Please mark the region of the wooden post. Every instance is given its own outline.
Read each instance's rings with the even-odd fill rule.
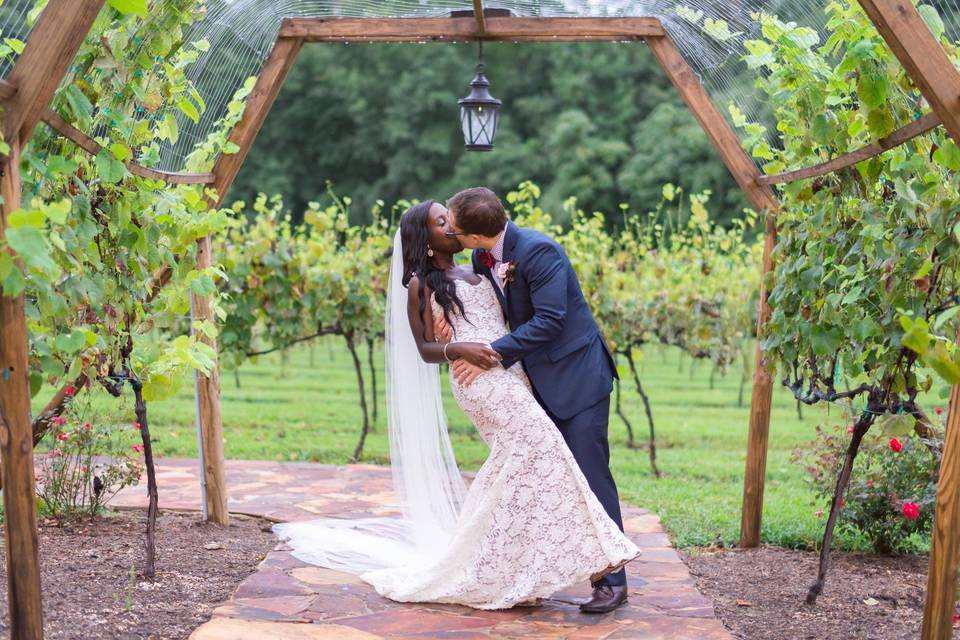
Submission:
[[[953,385],[949,402],[944,447],[941,462],[935,511],[935,517],[929,558],[927,587],[921,635],[922,640],[948,640],[952,637],[952,618],[955,608],[955,593],[960,552],[960,385]],[[960,331],[956,339],[960,342]]]
[[[770,187],[759,182],[760,174],[754,162],[744,151],[737,137],[712,102],[694,73],[668,36],[646,38],[649,47],[719,153],[728,169],[758,212],[765,216],[765,239],[763,256],[760,312],[758,322],[758,334],[770,315],[765,282],[767,273],[772,270],[772,253],[775,242],[775,214],[779,206],[777,199]],[[756,350],[743,498],[740,546],[753,547],[759,544],[773,380],[758,342]]]
[[[208,375],[198,373],[196,377],[196,390],[198,397],[201,439],[207,520],[222,526],[229,526],[228,497],[225,475],[225,463],[220,396],[219,362],[217,358]],[[216,322],[210,298],[191,293],[194,315],[192,320],[202,320]],[[202,270],[212,266],[211,236],[209,234],[197,241],[196,270]],[[216,341],[204,335],[200,339],[211,346],[216,354]]]
[[[756,349],[749,421],[747,451],[742,502],[740,546],[750,548],[759,546],[761,526],[766,464],[773,389],[773,378],[760,345],[761,330],[770,318],[771,310],[767,300],[768,292],[766,284],[767,276],[773,269],[772,255],[776,240],[775,211],[767,210],[765,214],[765,227],[760,294],[760,306],[757,328],[758,339]]]
[[[954,610],[958,560],[960,556],[960,469],[960,385],[954,385],[951,390],[944,447],[941,463],[935,512],[935,517],[929,561],[927,587],[921,636],[925,640],[949,640],[952,636],[952,617]]]
[[[28,336],[23,293],[14,297],[0,296],[0,441],[5,517],[10,633],[12,640],[35,640],[43,636],[38,539],[36,524],[33,444],[28,365]],[[10,153],[1,163],[0,190],[3,200],[0,210],[0,238],[5,234],[10,213],[21,206],[20,152],[47,106],[105,0],[52,0],[42,12],[8,78],[16,90],[8,99],[2,114],[2,129],[5,140],[10,146]]]
[[[942,120],[944,125],[956,142],[960,143],[960,75],[949,59],[945,51],[929,29],[911,0],[859,0],[860,4],[892,51],[933,109]]]
[[[248,96],[242,118],[229,135],[229,140],[239,147],[238,153],[221,155],[213,168],[214,180],[212,187],[217,191],[216,200],[209,200],[208,204],[213,208],[220,207],[277,96],[302,44],[302,39],[279,38],[261,69],[254,88]],[[217,361],[209,376],[199,375],[197,385],[200,407],[201,435],[203,447],[208,520],[225,526],[229,523],[227,490],[225,478],[223,436],[220,396],[219,366]],[[198,270],[210,267],[213,263],[211,235],[198,240],[196,266]],[[192,294],[195,319],[216,322],[209,297]],[[215,340],[203,337],[203,341],[216,348]]]
[[[0,383],[0,455],[3,461],[2,467],[11,639],[42,639],[42,614],[37,526],[36,522],[34,466],[28,361],[28,337],[23,294],[15,297],[0,296],[0,368],[3,372]],[[19,140],[10,137],[10,155],[3,161],[0,191],[4,201],[0,208],[0,238],[5,234],[9,214],[20,206]]]

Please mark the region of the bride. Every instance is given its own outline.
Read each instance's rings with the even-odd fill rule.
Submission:
[[[491,367],[465,386],[450,378],[453,394],[462,410],[470,417],[491,452],[466,491],[453,456],[441,402],[437,363],[464,357],[497,359],[489,344],[508,332],[492,283],[469,268],[456,265],[454,255],[464,249],[457,239],[446,234],[450,227],[447,210],[437,202],[429,201],[411,207],[403,216],[394,244],[386,323],[387,381],[391,458],[395,490],[400,500],[402,517],[353,520],[325,519],[279,524],[273,530],[293,548],[292,555],[306,562],[358,574],[381,594],[395,601],[453,603],[481,609],[501,609],[531,604],[569,586],[615,571],[641,554],[604,511],[559,432],[535,398],[521,365]],[[456,343],[436,343],[433,332],[435,315],[442,315],[455,332]]]

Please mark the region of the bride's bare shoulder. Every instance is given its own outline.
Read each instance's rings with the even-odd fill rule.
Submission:
[[[412,275],[407,287],[408,291],[408,299],[412,302],[419,303],[421,292],[421,284],[418,276]],[[429,300],[432,293],[431,289],[428,283],[424,282],[423,285],[423,293],[425,298]]]

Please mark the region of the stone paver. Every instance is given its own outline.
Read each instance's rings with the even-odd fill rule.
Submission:
[[[517,639],[570,640],[661,639],[732,640],[714,615],[711,601],[699,593],[654,513],[624,504],[625,532],[643,549],[642,557],[628,566],[630,603],[610,614],[595,616],[581,614],[576,605],[590,593],[589,584],[580,584],[556,595],[539,607],[519,607],[504,611],[480,611],[455,605],[401,604],[385,599],[355,576],[305,564],[289,554],[289,547],[281,543],[263,560],[257,571],[241,583],[232,597],[214,610],[211,620],[194,631],[190,640],[371,640],[385,638]],[[346,518],[395,514],[390,469],[369,465],[336,466],[305,463],[230,460],[226,465],[230,511],[281,521],[311,519],[320,515]],[[200,509],[199,468],[195,460],[165,459],[157,462],[161,509],[196,511]],[[121,491],[110,503],[116,507],[146,507],[146,495],[140,486]]]

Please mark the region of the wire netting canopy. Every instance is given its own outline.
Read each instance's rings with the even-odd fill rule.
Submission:
[[[167,111],[177,118],[179,138],[175,144],[165,143],[155,168],[167,171],[182,171],[186,157],[208,135],[225,112],[229,100],[248,78],[258,73],[275,42],[284,18],[333,18],[446,17],[453,11],[473,10],[473,2],[444,2],[429,0],[401,0],[380,2],[371,0],[206,0],[206,17],[195,24],[188,33],[191,41],[206,40],[209,44],[187,72],[207,107],[196,123],[172,106],[153,111],[149,117],[162,117]],[[658,18],[725,117],[729,104],[735,104],[749,119],[772,125],[772,119],[754,90],[742,58],[744,41],[757,35],[757,12],[767,12],[815,30],[824,41],[827,0],[689,0],[682,2],[668,0],[618,1],[584,0],[514,0],[483,3],[487,9],[507,9],[517,17],[653,17]],[[4,36],[25,40],[36,11],[37,0],[10,0],[0,7],[0,22]],[[954,41],[960,33],[960,0],[931,0],[945,21],[948,36]],[[633,43],[603,43],[596,46],[638,46]],[[768,135],[775,134],[774,126],[767,126]],[[173,0],[154,0],[153,5]]]

